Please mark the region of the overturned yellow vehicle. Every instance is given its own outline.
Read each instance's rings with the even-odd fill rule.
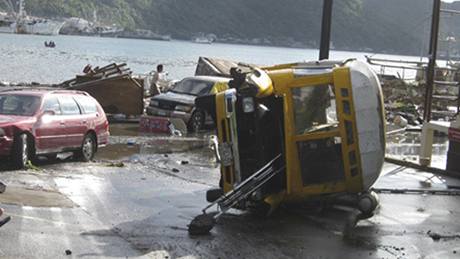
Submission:
[[[227,90],[213,95],[200,98],[196,100],[197,107],[205,110],[214,118],[217,128],[217,142],[215,146],[221,166],[220,189],[208,190],[207,199],[211,204],[189,226],[190,234],[201,234],[209,231],[217,218],[231,208],[243,209],[264,208],[272,210],[282,203],[300,203],[313,198],[348,196],[355,202],[356,206],[363,214],[371,216],[378,205],[378,200],[375,194],[369,191],[379,176],[384,162],[385,142],[385,122],[381,86],[376,75],[367,64],[354,60],[340,62],[327,61],[289,64],[260,68],[243,65],[231,70],[232,79]],[[211,213],[207,212],[214,206],[218,211]]]

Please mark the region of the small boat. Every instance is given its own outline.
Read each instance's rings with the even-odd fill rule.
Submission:
[[[50,48],[55,48],[56,46],[56,45],[54,41],[50,41],[50,42],[45,41],[44,43],[45,47]]]
[[[213,43],[213,39],[205,37],[195,37],[193,40],[194,43],[205,44],[211,44]]]

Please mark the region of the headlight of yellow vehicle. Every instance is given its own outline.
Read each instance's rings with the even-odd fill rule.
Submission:
[[[177,105],[175,108],[176,111],[187,112],[192,112],[190,111],[194,108],[192,106],[182,105]]]

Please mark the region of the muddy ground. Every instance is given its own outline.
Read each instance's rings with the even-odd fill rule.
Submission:
[[[193,237],[188,235],[187,226],[206,204],[205,191],[217,185],[219,179],[217,166],[212,153],[207,150],[207,135],[189,136],[185,138],[172,138],[164,136],[148,137],[137,136],[136,125],[123,125],[111,125],[111,145],[99,151],[94,163],[79,163],[66,154],[60,155],[57,161],[40,161],[35,170],[11,171],[5,161],[1,161],[0,180],[8,185],[6,193],[0,195],[0,204],[12,218],[11,222],[0,229],[0,258],[136,258],[140,257],[153,258],[460,258],[460,196],[424,193],[412,194],[380,194],[381,207],[373,218],[359,222],[356,228],[344,235],[344,230],[348,219],[352,212],[348,208],[337,207],[326,210],[305,206],[282,208],[269,218],[263,218],[234,210],[222,217],[209,236]],[[427,190],[459,189],[460,181],[452,178],[437,177],[428,173],[386,164],[384,174],[376,185],[377,188],[387,188]],[[391,153],[416,153],[411,140],[400,139],[388,148]],[[438,159],[442,160],[445,144],[440,143]]]

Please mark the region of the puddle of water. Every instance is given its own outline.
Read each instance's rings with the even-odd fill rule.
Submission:
[[[114,123],[110,125],[110,130],[111,134],[108,146],[100,149],[96,156],[96,160],[119,160],[126,159],[134,155],[146,155],[172,153],[176,153],[202,149],[208,146],[209,133],[191,134],[181,137],[177,137],[164,134],[153,134],[147,135],[139,133],[139,125],[134,123]]]

